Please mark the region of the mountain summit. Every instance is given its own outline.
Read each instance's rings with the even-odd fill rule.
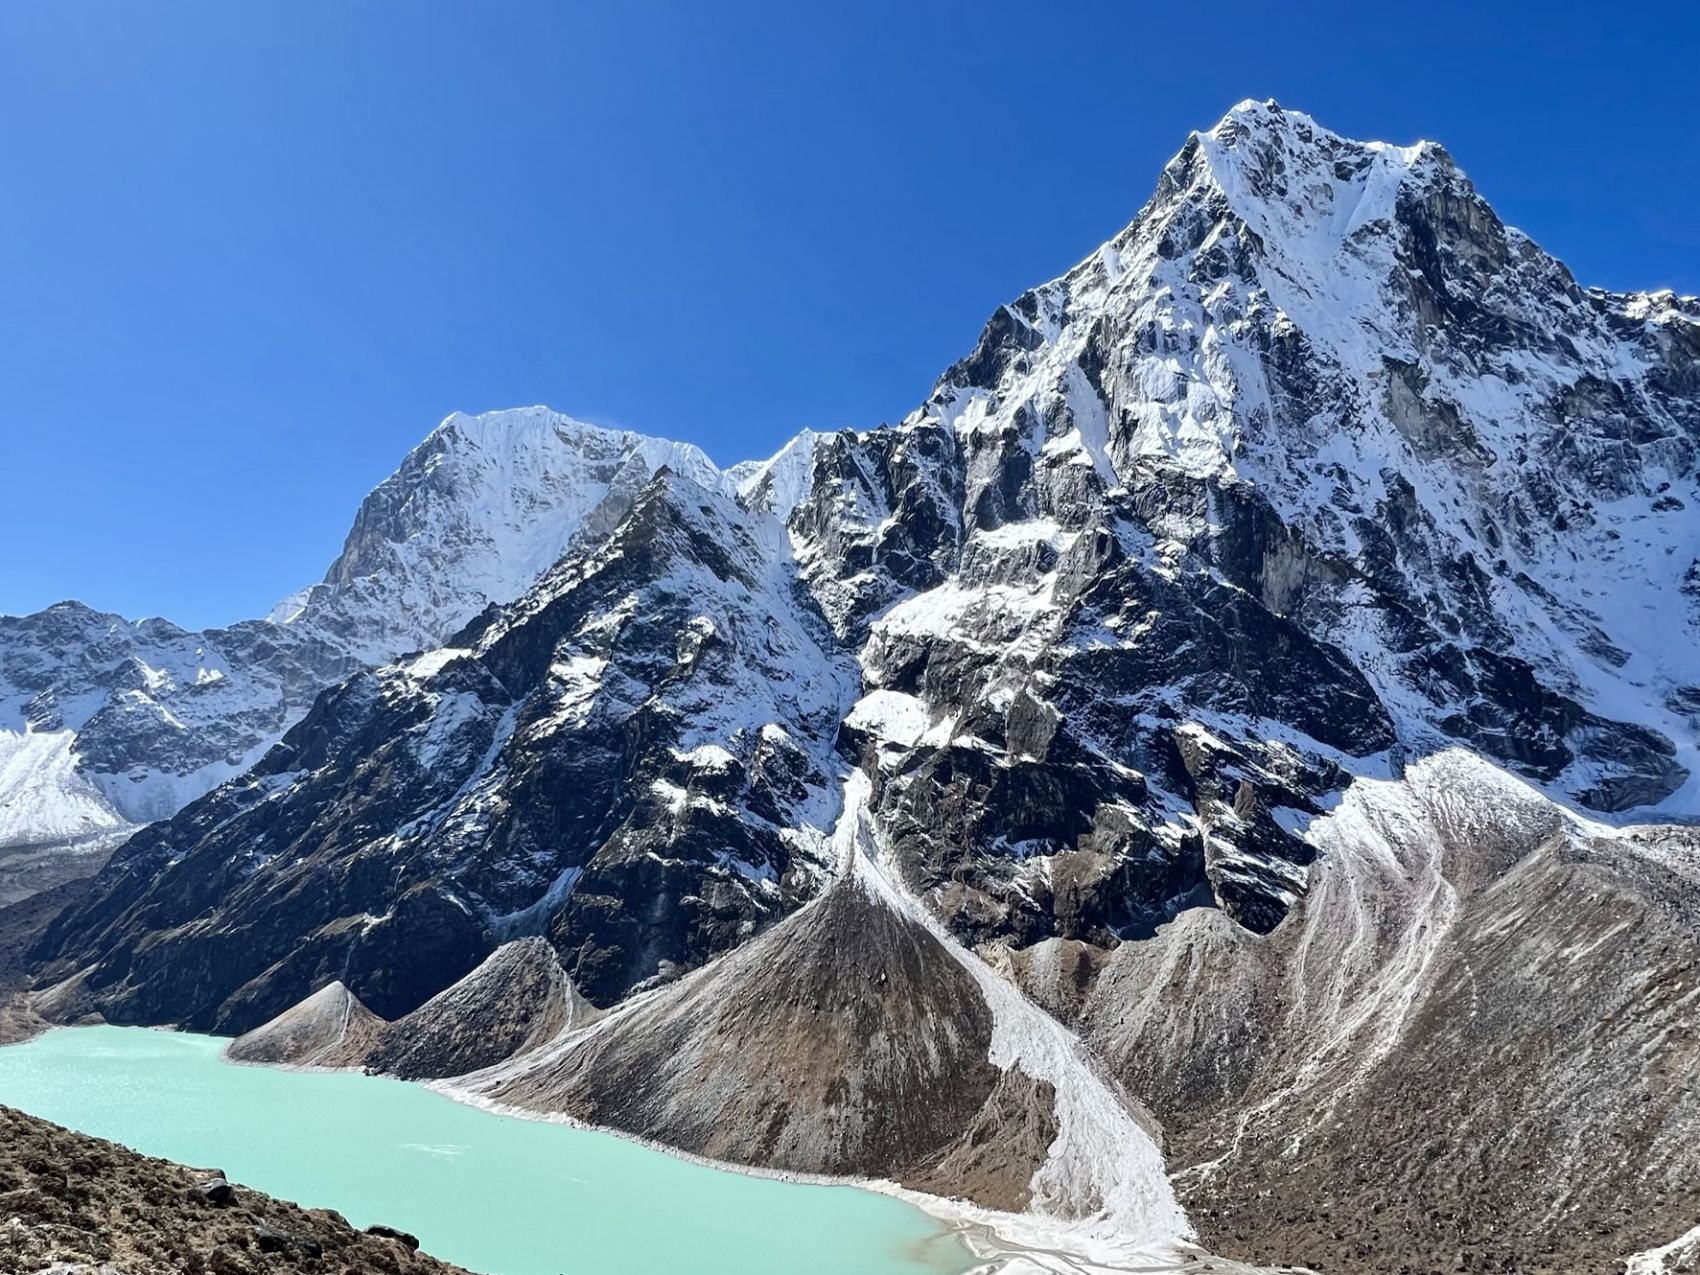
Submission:
[[[238,1033],[262,1030],[332,984],[374,1014],[372,1066],[458,1040],[457,1004],[520,1045],[452,1083],[480,1100],[578,1116],[701,1154],[772,1168],[878,1177],[977,1200],[1102,1265],[1150,1260],[1196,1238],[1247,1260],[1596,1270],[1684,1231],[1700,1209],[1693,989],[1698,797],[1700,301],[1589,290],[1491,209],[1441,147],[1352,142],[1272,103],[1244,103],[1181,148],[1135,221],[1067,273],[997,309],[973,347],[897,425],[800,437],[772,460],[720,473],[694,450],[580,426],[539,410],[445,423],[369,500],[328,579],[267,623],[364,667],[330,687],[255,765],[132,838],[33,948],[43,1011]],[[523,939],[528,992],[503,1008],[500,976]]]
[[[267,617],[205,632],[187,632],[163,620],[131,621],[70,602],[24,617],[0,616],[0,847],[111,849],[112,838],[171,813],[257,761],[307,709],[318,692],[361,669],[441,644],[488,605],[512,601],[552,565],[579,534],[604,534],[624,514],[647,476],[663,465],[714,488],[724,480],[697,447],[587,424],[541,407],[446,418],[361,505],[342,552],[321,581],[280,602]]]

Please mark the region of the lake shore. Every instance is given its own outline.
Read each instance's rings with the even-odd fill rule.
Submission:
[[[915,1191],[890,1180],[804,1173],[709,1158],[620,1130],[590,1124],[566,1114],[537,1111],[491,1100],[453,1079],[426,1082],[425,1087],[490,1114],[607,1135],[696,1165],[751,1177],[801,1185],[854,1188],[901,1200],[939,1221],[981,1263],[965,1275],[1156,1275],[1181,1270],[1192,1275],[1263,1275],[1273,1268],[1250,1266],[1211,1255],[1194,1245],[1146,1246],[1133,1239],[1111,1242],[1089,1233],[1083,1223],[1032,1212],[1020,1214],[995,1211],[964,1200]]]
[[[985,1264],[952,1227],[914,1202],[835,1181],[791,1187],[755,1174],[720,1172],[624,1139],[519,1120],[502,1120],[420,1085],[353,1072],[289,1073],[272,1067],[229,1067],[219,1060],[224,1040],[161,1030],[100,1027],[55,1031],[0,1051],[0,1101],[61,1125],[183,1163],[216,1163],[271,1195],[329,1206],[357,1222],[384,1221],[417,1234],[430,1250],[470,1268],[510,1275],[553,1275],[563,1269],[666,1273],[687,1268],[705,1275],[790,1275],[801,1266],[828,1275],[962,1275]],[[665,1201],[666,1227],[653,1226],[653,1201]],[[566,1254],[578,1254],[578,1266],[560,1264]]]
[[[966,1275],[1117,1275],[1128,1272],[1184,1271],[1204,1275],[1241,1275],[1270,1270],[1218,1258],[1191,1244],[1147,1246],[1132,1238],[1108,1240],[1089,1231],[1089,1222],[1055,1218],[1039,1213],[1015,1214],[988,1209],[965,1200],[927,1194],[888,1180],[802,1173],[709,1158],[616,1129],[594,1125],[564,1114],[540,1112],[492,1101],[455,1078],[421,1083],[384,1079],[388,1082],[424,1089],[488,1115],[602,1135],[691,1165],[759,1180],[806,1186],[850,1188],[898,1200],[932,1219],[941,1227],[933,1240],[957,1245],[967,1256],[967,1264],[945,1260],[945,1267]],[[35,1015],[16,998],[9,1006],[0,1002],[0,1034],[12,1026],[16,1035],[0,1035],[0,1046],[25,1041],[49,1032],[88,1030],[56,1027]],[[328,1075],[363,1075],[358,1069],[237,1062],[224,1057],[224,1041],[220,1040],[220,1065],[263,1072]],[[170,1028],[118,1029],[182,1037]]]
[[[418,1251],[417,1241],[401,1232],[360,1231],[333,1209],[309,1209],[227,1181],[214,1169],[199,1169],[145,1154],[0,1105],[0,1275],[47,1270],[120,1272],[171,1270],[229,1275],[285,1269],[311,1275],[352,1269],[398,1275],[470,1275],[464,1270]]]

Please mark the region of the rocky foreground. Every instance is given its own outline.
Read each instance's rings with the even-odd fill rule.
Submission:
[[[417,1240],[401,1232],[377,1226],[361,1231],[333,1210],[307,1209],[230,1183],[216,1170],[196,1169],[140,1155],[116,1144],[79,1134],[9,1108],[0,1107],[0,1271],[8,1275],[51,1271],[59,1275],[132,1272],[232,1275],[271,1271],[445,1275],[462,1269],[418,1252]]]

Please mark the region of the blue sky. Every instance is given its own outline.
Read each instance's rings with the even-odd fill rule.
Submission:
[[[543,402],[577,415],[695,441],[723,463],[769,452],[799,427],[869,426],[913,407],[998,303],[1063,270],[1131,218],[1190,129],[1208,127],[1239,98],[1273,96],[1352,136],[1442,140],[1502,213],[1568,262],[1584,283],[1700,291],[1700,117],[1691,100],[1700,24],[1691,6],[1373,5],[898,3],[400,3],[357,0],[190,2],[7,0],[0,25],[0,611],[28,611],[64,597],[198,626],[250,616],[324,571],[360,498],[447,412]]]

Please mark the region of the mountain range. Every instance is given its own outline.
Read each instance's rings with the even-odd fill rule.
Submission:
[[[134,622],[69,601],[28,616],[0,616],[0,849],[38,869],[17,888],[37,887],[80,864],[76,849],[105,850],[139,825],[168,816],[256,762],[306,711],[319,692],[364,668],[437,646],[491,602],[511,602],[560,556],[582,527],[605,529],[652,471],[664,465],[712,484],[721,481],[711,462],[696,448],[583,424],[536,409],[446,419],[361,505],[340,555],[320,582],[280,602],[267,617],[205,632],[188,632],[160,618]],[[58,867],[34,863],[59,851]]]
[[[327,577],[260,619],[200,634],[63,605],[0,624],[0,860],[20,864],[14,896],[106,864],[32,940],[34,1012],[223,1032],[252,1060],[372,1066],[501,1108],[573,1116],[711,1158],[772,1169],[882,1179],[971,1202],[1011,1233],[1114,1270],[1204,1247],[1233,1259],[1341,1270],[1586,1270],[1678,1268],[1674,1241],[1700,1224],[1700,779],[1700,299],[1590,289],[1493,211],[1441,146],[1352,142],[1275,103],[1246,102],[1185,143],[1132,223],[1064,275],[1003,305],[922,404],[895,425],[797,436],[773,458],[721,471],[698,450],[533,409],[449,418],[365,501]]]

